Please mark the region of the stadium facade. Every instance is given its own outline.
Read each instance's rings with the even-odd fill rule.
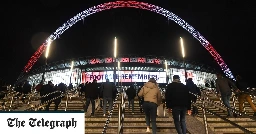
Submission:
[[[43,74],[45,81],[51,81],[56,84],[62,82],[66,84],[72,83],[73,84],[78,84],[87,82],[92,82],[93,79],[97,79],[99,83],[105,82],[108,78],[112,83],[116,77],[116,82],[122,83],[122,85],[128,85],[134,83],[142,83],[147,82],[149,78],[153,77],[156,78],[159,84],[165,84],[168,82],[172,81],[172,75],[179,75],[181,79],[181,82],[185,83],[185,71],[188,78],[192,78],[195,84],[200,85],[205,85],[206,83],[210,83],[216,79],[216,77],[214,74],[214,69],[208,66],[199,63],[191,62],[185,62],[182,60],[177,60],[170,58],[159,57],[153,56],[146,56],[142,57],[136,56],[123,56],[115,59],[111,57],[97,56],[99,57],[83,57],[81,58],[64,60],[47,64],[49,65],[42,66],[31,71],[30,74],[27,74],[27,80],[32,84],[38,84],[42,79]],[[121,63],[120,64],[120,68],[118,68],[117,62]]]

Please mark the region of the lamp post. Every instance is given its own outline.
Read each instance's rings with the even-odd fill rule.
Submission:
[[[187,75],[185,61],[185,54],[184,43],[182,37],[180,37],[181,53],[182,52],[183,63],[185,75],[185,83],[187,79]]]
[[[45,55],[45,66],[44,71],[42,77],[42,81],[46,80],[45,79],[45,75],[47,66],[47,60],[49,55],[50,47],[50,46],[52,42],[53,41],[49,39],[47,43]]]
[[[113,75],[114,83],[116,86],[116,80],[117,76],[116,71],[116,64],[117,50],[117,39],[115,36],[114,43],[114,56],[113,60],[114,64],[114,70]]]
[[[121,78],[120,73],[120,61],[118,61],[118,86],[121,86],[121,79],[120,76]]]
[[[74,64],[74,61],[71,62],[70,75],[70,84],[72,81],[71,82],[72,77],[72,72]]]

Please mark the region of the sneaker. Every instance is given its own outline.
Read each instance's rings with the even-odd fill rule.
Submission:
[[[103,114],[103,118],[104,117],[107,115]]]
[[[133,112],[132,114],[134,114]]]
[[[110,114],[110,111],[108,111],[108,114]]]
[[[147,128],[146,133],[150,133],[150,129],[148,129]]]

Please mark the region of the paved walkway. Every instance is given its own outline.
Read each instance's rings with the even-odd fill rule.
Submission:
[[[205,128],[203,123],[195,118],[195,117],[188,115],[186,117],[187,130],[192,134],[198,134],[205,133]],[[160,105],[158,108],[158,116],[169,116],[169,118],[172,118],[167,111],[168,110],[164,110],[163,107],[163,105]],[[208,132],[209,130],[209,134],[214,134],[214,133],[209,127]]]

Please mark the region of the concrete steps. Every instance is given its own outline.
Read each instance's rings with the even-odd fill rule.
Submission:
[[[237,134],[244,133],[243,131],[227,122],[218,117],[213,115],[209,113],[207,113],[207,122],[209,126],[214,133],[223,134]],[[247,117],[241,116],[236,117],[238,118],[230,117],[226,117],[227,113],[226,110],[221,109],[216,107],[212,105],[208,105],[207,108],[217,114],[224,118],[225,118],[241,126],[254,133],[256,133],[256,118],[254,119],[252,119]],[[245,103],[246,111],[247,115],[251,116],[253,118],[252,116],[254,113],[255,112],[251,109],[249,104],[247,103]],[[199,110],[199,116],[195,117],[200,121],[203,122],[202,114],[202,110]],[[219,98],[213,96],[209,98],[214,101],[220,103]],[[235,105],[238,110],[238,102],[236,102]],[[233,106],[233,101],[230,101],[231,106]],[[202,103],[198,101],[197,103],[200,104]]]
[[[133,115],[130,109],[128,112],[128,106],[126,103],[124,126],[124,134],[144,134],[146,130],[146,126],[144,113],[140,113],[140,110],[137,99],[134,105],[135,106]],[[216,134],[243,134],[244,132],[222,119],[207,112],[207,121],[211,130]],[[90,117],[90,112],[91,106],[89,106],[88,111],[85,115],[85,134],[101,134],[106,121],[107,117],[103,117],[103,113],[102,109],[96,110],[94,117]],[[212,105],[207,105],[208,109],[225,118],[255,133],[256,133],[256,121],[247,117],[240,116],[237,118],[232,117],[228,118],[226,117],[227,113],[225,109],[224,110],[216,107]],[[165,118],[161,115],[163,111],[162,106],[160,106],[160,114],[157,118],[157,122],[158,130],[157,134],[173,133],[173,134],[177,133],[175,129],[171,113],[167,113]],[[118,109],[115,105],[112,117],[110,119],[110,124],[108,125],[107,134],[115,133],[116,134],[118,125]],[[69,101],[68,108],[69,111],[76,110],[83,110],[84,103],[85,99],[82,99],[78,97],[72,97],[71,101]],[[192,119],[197,120],[203,124],[202,111],[199,107],[199,115]],[[245,103],[246,110],[248,115],[252,116],[254,112],[251,109],[248,103]],[[59,107],[59,110],[65,110],[65,103],[66,98],[64,98]],[[218,98],[214,96],[210,97],[210,99],[216,102],[220,102]],[[50,108],[52,110],[55,108],[53,103]],[[238,108],[238,102],[235,103],[237,110]],[[230,101],[231,106],[233,106],[233,101]],[[201,104],[201,102],[199,101],[196,103]],[[15,102],[13,106],[17,105]],[[9,106],[9,104],[6,105]]]
[[[125,116],[123,126],[123,133],[126,134],[142,134],[146,133],[146,126],[145,117],[144,113],[141,113],[138,101],[135,101],[134,108],[134,114],[133,114],[130,109],[128,112],[128,105],[126,105]],[[106,121],[107,117],[103,117],[102,109],[101,109],[96,112],[94,117],[85,117],[86,126],[85,127],[85,133],[88,134],[101,134]],[[158,134],[171,133],[177,133],[173,123],[172,118],[159,116],[158,118],[157,116],[157,128]],[[115,107],[107,129],[107,134],[116,133],[118,129],[118,110],[116,106]]]

